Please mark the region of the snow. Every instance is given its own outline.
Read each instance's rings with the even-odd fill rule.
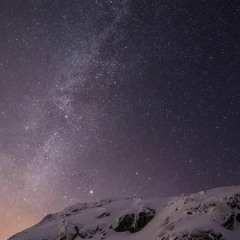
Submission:
[[[240,240],[240,224],[235,217],[240,213],[240,186],[234,186],[232,187],[218,188],[189,195],[167,198],[144,199],[138,198],[132,198],[116,200],[106,199],[96,203],[80,203],[67,208],[61,212],[50,215],[44,218],[41,222],[9,239],[13,240],[78,240],[91,238],[93,240],[156,240],[189,239],[191,234],[193,240],[195,236],[203,233],[212,237],[208,239]],[[117,232],[115,228],[117,227],[122,216],[134,214],[134,224],[136,224],[140,213],[152,212],[148,209],[154,209],[156,213],[152,220],[142,229],[134,234],[128,231],[122,232]],[[230,221],[231,216],[234,221]],[[214,238],[217,233],[218,237]],[[226,223],[229,219],[228,225]]]

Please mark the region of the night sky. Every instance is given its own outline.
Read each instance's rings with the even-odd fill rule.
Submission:
[[[3,239],[37,222],[48,213],[58,211],[77,202],[95,201],[107,197],[146,196],[167,196],[194,192],[209,188],[240,184],[240,5],[238,0],[191,1],[187,0],[146,0],[140,1],[126,0],[0,0],[0,210],[0,239]]]

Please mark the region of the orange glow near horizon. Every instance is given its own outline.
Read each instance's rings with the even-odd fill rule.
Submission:
[[[29,209],[15,206],[15,207],[11,206],[7,203],[5,203],[1,202],[0,209],[1,216],[0,221],[0,239],[2,240],[6,240],[15,234],[25,229],[30,227],[35,224],[40,220],[39,215],[40,214],[35,213]]]

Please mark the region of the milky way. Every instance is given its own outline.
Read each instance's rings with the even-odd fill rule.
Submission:
[[[108,197],[145,196],[165,196],[191,192],[213,187],[239,184],[240,180],[239,148],[240,134],[240,82],[240,35],[239,28],[240,8],[237,1],[147,1],[115,0],[17,1],[2,0],[0,4],[0,208],[1,215],[0,226],[0,239],[5,238],[35,223],[50,212],[57,211],[77,202],[94,201]]]

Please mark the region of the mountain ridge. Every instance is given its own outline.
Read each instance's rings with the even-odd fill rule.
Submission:
[[[229,187],[216,188],[191,194],[183,194],[179,196],[163,198],[146,198],[104,199],[98,202],[86,203],[79,203],[66,208],[60,212],[48,215],[35,225],[11,237],[7,240],[79,240],[83,239],[104,240],[188,240],[240,240],[240,186],[231,186]]]

